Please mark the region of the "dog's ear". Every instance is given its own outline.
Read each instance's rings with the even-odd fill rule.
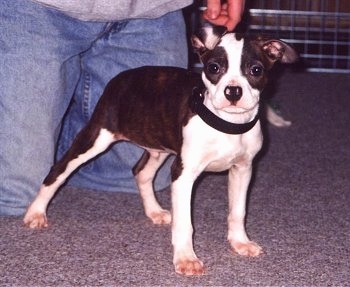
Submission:
[[[191,41],[192,45],[195,50],[199,55],[200,56],[208,50],[213,50],[217,45],[220,41],[221,38],[227,31],[226,27],[222,26],[217,26],[207,25],[203,27],[196,33],[196,34],[191,37]]]
[[[290,46],[284,42],[280,40],[276,39],[270,39],[268,40],[260,38],[259,40],[259,44],[262,50],[269,60],[273,63],[277,61],[279,61],[282,63],[293,63],[297,61],[299,57],[296,51]]]

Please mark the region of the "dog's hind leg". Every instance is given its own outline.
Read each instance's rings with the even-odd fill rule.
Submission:
[[[70,148],[60,161],[53,165],[49,173],[45,179],[35,199],[29,207],[25,215],[24,220],[25,225],[31,228],[42,228],[48,226],[46,214],[47,207],[50,201],[58,189],[71,174],[74,170],[84,163],[106,150],[116,139],[115,135],[104,128],[98,129],[87,126],[79,133]]]
[[[133,171],[139,190],[142,199],[145,212],[146,216],[150,218],[154,224],[170,224],[171,220],[171,215],[169,211],[162,208],[159,204],[155,196],[153,186],[153,181],[156,173],[159,168],[165,160],[169,155],[168,153],[155,151],[145,151],[141,158],[137,164],[133,169]]]

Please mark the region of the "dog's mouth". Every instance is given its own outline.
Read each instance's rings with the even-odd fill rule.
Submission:
[[[215,113],[219,115],[222,118],[228,121],[238,123],[245,123],[251,121],[255,117],[258,112],[259,108],[259,102],[257,99],[256,101],[246,102],[243,101],[238,103],[232,104],[228,101],[224,101],[219,103],[212,103],[212,107],[215,109]]]
[[[259,104],[258,101],[255,105],[247,107],[241,107],[236,105],[232,105],[232,104],[219,108],[218,109],[230,114],[234,114],[241,115],[249,113],[249,114],[253,112],[258,109]]]

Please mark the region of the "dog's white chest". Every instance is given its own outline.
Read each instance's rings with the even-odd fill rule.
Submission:
[[[204,170],[208,171],[214,171],[214,172],[226,170],[237,164],[243,164],[248,161],[250,162],[252,158],[255,154],[256,149],[255,144],[249,143],[247,144],[242,138],[242,136],[234,136],[225,136],[218,138],[211,146],[211,147],[206,149],[208,154],[204,156],[203,160],[208,163]]]
[[[232,166],[240,162],[244,162],[247,158],[246,153],[246,151],[244,147],[234,146],[234,148],[224,148],[220,146],[217,146],[217,149],[213,149],[210,153],[207,158],[203,158],[207,163],[205,170],[208,171],[218,172],[229,169]]]
[[[197,116],[196,116],[191,119],[189,124],[184,128],[183,159],[185,165],[193,166],[197,166],[199,170],[214,171],[223,171],[228,169],[234,165],[243,164],[252,160],[261,147],[262,143],[262,135],[259,122],[247,133],[240,135],[231,135],[220,132],[208,126]]]

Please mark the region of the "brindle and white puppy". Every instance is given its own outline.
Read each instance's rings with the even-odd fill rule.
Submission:
[[[28,209],[24,219],[25,224],[31,228],[42,228],[48,226],[46,214],[47,206],[57,190],[75,169],[104,151],[114,143],[120,141],[130,141],[144,148],[145,152],[133,170],[143,202],[146,215],[156,224],[172,224],[172,242],[174,250],[173,260],[176,272],[188,275],[203,274],[206,269],[193,251],[191,215],[191,196],[193,183],[202,171],[228,171],[229,212],[228,217],[228,238],[233,250],[242,255],[257,256],[262,252],[260,246],[248,238],[244,224],[247,191],[252,171],[252,161],[262,144],[262,136],[258,114],[259,110],[259,96],[267,81],[267,72],[275,62],[290,63],[295,61],[297,56],[293,49],[279,40],[258,38],[250,39],[240,37],[233,33],[227,33],[220,27],[205,27],[198,36],[193,36],[192,42],[204,66],[202,77],[183,69],[171,67],[144,67],[123,72],[109,82],[88,124],[77,136],[74,142],[63,158],[54,165],[45,179],[35,199]],[[152,184],[156,171],[170,154],[176,154],[171,171],[172,213],[162,208],[155,198]]]

